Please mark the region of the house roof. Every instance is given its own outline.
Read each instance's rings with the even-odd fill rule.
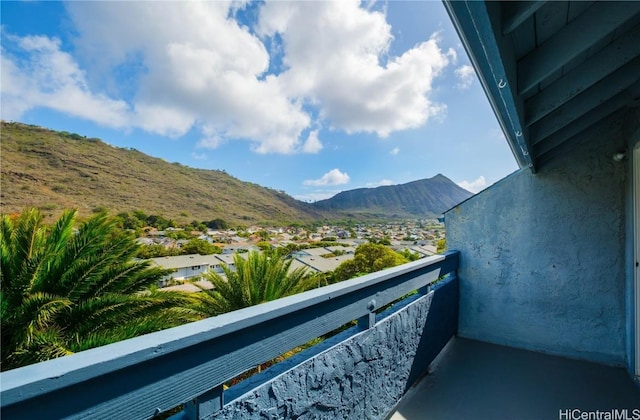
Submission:
[[[315,273],[319,272],[319,270],[306,264],[302,262],[297,259],[293,258],[291,261],[291,264],[289,270],[290,272],[295,270],[299,268],[304,268],[310,273]]]
[[[153,263],[166,269],[176,269],[195,266],[220,264],[220,262],[216,257],[216,255],[207,255],[191,254],[189,255],[171,256],[152,258],[149,260]]]
[[[355,256],[348,254],[327,258],[316,256],[309,256],[301,257],[294,259],[319,272],[326,272],[335,270],[339,265],[345,261],[355,258],[353,257]]]
[[[456,28],[520,167],[528,167],[534,170],[559,153],[563,153],[586,130],[617,111],[632,106],[637,106],[640,98],[640,1],[533,1],[511,2],[461,1],[444,0],[445,6]]]
[[[217,260],[218,258],[217,265],[221,262],[227,265],[235,265],[235,260],[234,262],[235,255],[239,255],[242,258],[246,260],[248,257],[249,253],[235,253],[231,254],[216,254]]]

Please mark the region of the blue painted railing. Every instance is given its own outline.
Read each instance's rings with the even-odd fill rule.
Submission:
[[[220,409],[223,402],[223,384],[237,375],[358,318],[360,328],[370,328],[375,322],[375,311],[414,290],[425,287],[457,269],[459,256],[456,251],[420,260],[361,277],[219,316],[56,359],[4,372],[0,376],[0,399],[2,419],[35,418],[147,419],[184,403],[188,418],[203,418]]]

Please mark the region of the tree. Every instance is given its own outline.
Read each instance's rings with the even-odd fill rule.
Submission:
[[[228,228],[228,224],[222,219],[218,218],[216,219],[215,219],[205,223],[208,228],[215,229],[226,229]]]
[[[386,245],[391,245],[391,242],[389,236],[384,236],[384,237],[380,239],[372,238],[369,239],[369,242],[373,244]]]
[[[266,253],[270,254],[272,250],[272,244],[266,241],[260,241],[255,244],[255,246],[257,246],[262,251]]]
[[[172,247],[168,248],[161,244],[151,244],[149,245],[141,245],[136,253],[136,258],[147,259],[168,256],[176,256],[181,254],[181,250],[176,247]]]
[[[76,211],[65,211],[51,228],[43,226],[41,213],[35,209],[26,209],[15,219],[5,215],[1,218],[0,233],[0,310],[2,346],[1,355],[2,370],[42,361],[181,324],[196,319],[195,312],[186,309],[186,295],[161,292],[151,289],[167,271],[158,267],[152,269],[147,262],[132,260],[139,247],[133,237],[117,228],[117,221],[102,213],[93,216],[75,230]]]
[[[238,254],[234,255],[235,270],[225,265],[222,266],[226,279],[214,271],[209,271],[203,276],[213,284],[214,288],[197,294],[196,298],[200,300],[196,310],[207,316],[213,316],[273,300],[312,289],[318,285],[318,280],[307,273],[305,268],[290,269],[292,261],[281,258],[272,257],[264,253],[250,252],[246,260]]]
[[[444,237],[443,239],[439,239],[436,244],[437,248],[436,252],[439,254],[445,252],[446,248],[446,240]]]
[[[413,252],[409,249],[405,249],[401,251],[397,251],[397,252],[409,261],[414,261],[419,259],[422,257],[417,252]]]
[[[203,233],[206,234],[208,230],[208,228],[204,223],[193,220],[189,225],[192,229]]]
[[[207,241],[202,239],[195,238],[191,239],[181,247],[182,254],[198,254],[202,255],[219,254],[223,251],[221,248],[212,244]]]
[[[263,241],[267,241],[270,239],[270,235],[268,231],[264,230],[261,230],[255,233]]]
[[[123,229],[137,230],[144,227],[144,222],[133,215],[127,212],[120,212],[117,216],[119,226]]]
[[[336,282],[345,280],[405,263],[409,261],[402,255],[383,245],[371,243],[359,245],[354,254],[354,258],[346,261],[339,265],[334,271],[334,275],[332,281]]]

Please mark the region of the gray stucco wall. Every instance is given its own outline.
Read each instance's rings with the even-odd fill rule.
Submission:
[[[458,283],[456,279],[449,279],[438,284],[431,293],[416,299],[393,315],[382,319],[373,327],[336,344],[308,360],[304,361],[233,401],[215,415],[216,419],[273,419],[287,418],[310,419],[369,419],[384,418],[414,381],[424,374],[428,365],[455,333],[457,325]]]
[[[448,249],[460,250],[460,301],[459,336],[622,366],[626,364],[625,297],[625,202],[626,164],[612,161],[613,153],[626,145],[621,135],[622,124],[614,120],[591,132],[591,136],[573,144],[533,175],[529,170],[518,171],[448,212],[445,217]]]

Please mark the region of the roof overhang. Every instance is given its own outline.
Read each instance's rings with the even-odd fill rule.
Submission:
[[[530,167],[534,172],[539,165],[561,151],[585,130],[617,111],[630,106],[637,107],[640,96],[640,1],[575,1],[519,1],[513,2],[453,1],[445,0],[444,4],[456,28],[516,159],[520,167]]]

